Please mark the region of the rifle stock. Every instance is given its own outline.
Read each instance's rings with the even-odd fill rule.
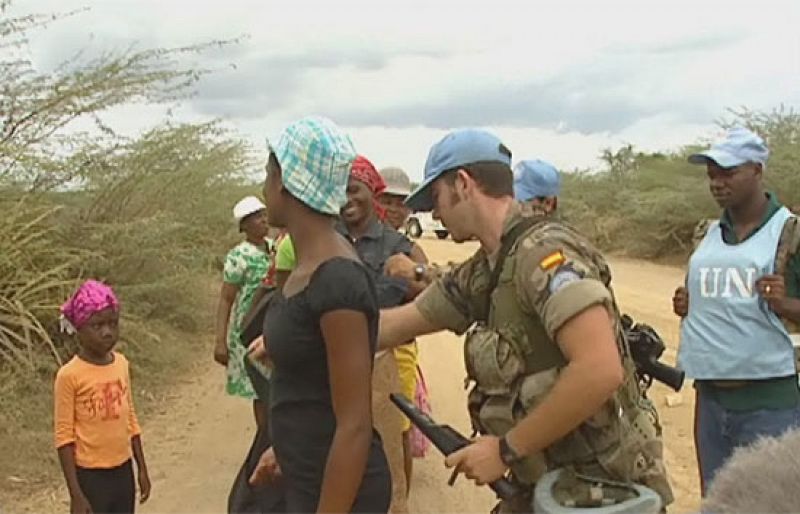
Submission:
[[[420,410],[402,394],[390,393],[389,398],[431,442],[438,450],[446,456],[470,444],[471,441],[448,425],[437,424],[430,416]],[[488,484],[500,499],[509,500],[517,496],[521,491],[506,478],[501,478],[496,481]]]

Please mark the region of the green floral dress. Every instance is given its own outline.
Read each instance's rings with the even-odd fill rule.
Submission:
[[[267,251],[268,242],[262,247],[258,247],[249,242],[244,241],[232,249],[226,256],[223,272],[223,281],[236,286],[240,288],[233,306],[229,326],[227,344],[229,355],[227,369],[226,390],[228,394],[254,400],[256,396],[242,362],[247,349],[240,342],[240,337],[243,319],[250,308],[254,294],[266,275],[270,264],[270,257]]]

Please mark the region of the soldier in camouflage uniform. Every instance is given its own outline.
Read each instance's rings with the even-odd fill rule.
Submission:
[[[529,159],[518,162],[514,169],[514,195],[516,200],[531,208],[538,208],[549,214],[555,213],[557,209],[561,183],[559,172],[553,165],[540,159]]]
[[[503,511],[531,511],[535,484],[546,471],[564,469],[551,493],[563,507],[591,507],[623,502],[635,496],[630,485],[643,484],[658,492],[665,507],[673,500],[662,458],[661,430],[655,410],[636,381],[633,362],[623,334],[605,260],[579,233],[551,218],[534,215],[513,200],[510,152],[496,137],[482,130],[469,129],[452,132],[431,149],[425,168],[425,180],[407,201],[414,210],[432,209],[458,243],[477,237],[482,246],[473,257],[438,279],[411,304],[381,312],[380,344],[387,348],[420,335],[446,329],[459,333],[469,331],[464,348],[468,374],[474,385],[469,396],[469,407],[475,428],[482,434],[473,444],[449,456],[445,462],[480,484],[491,482],[511,471],[511,476],[527,493],[498,507]]]
[[[513,169],[513,185],[514,197],[521,205],[526,215],[545,215],[556,216],[561,182],[559,172],[551,163],[538,159],[521,160]],[[446,264],[428,263],[426,258],[421,262],[415,262],[403,254],[397,254],[390,257],[385,264],[385,268],[390,275],[417,282],[417,287],[424,287],[454,268],[456,264],[451,261]]]

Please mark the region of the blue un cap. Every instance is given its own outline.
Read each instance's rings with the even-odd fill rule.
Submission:
[[[425,165],[423,182],[409,196],[405,202],[408,207],[415,211],[429,211],[433,209],[431,190],[431,184],[446,171],[478,162],[497,162],[511,166],[511,153],[496,136],[486,130],[471,128],[467,128],[451,132],[431,148]]]
[[[732,168],[750,162],[765,165],[769,156],[769,151],[763,139],[752,131],[742,127],[736,127],[729,130],[723,139],[716,142],[706,151],[689,156],[688,161],[693,164],[705,164],[710,160],[723,168]]]
[[[514,169],[514,194],[516,199],[524,202],[539,197],[558,197],[560,190],[560,176],[558,170],[550,163],[537,159],[532,159],[519,162]]]

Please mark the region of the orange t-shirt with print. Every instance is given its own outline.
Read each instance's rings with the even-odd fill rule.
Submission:
[[[55,444],[57,448],[74,443],[76,465],[83,468],[112,468],[121,465],[132,457],[131,438],[141,433],[134,409],[131,392],[128,360],[121,354],[114,351],[112,363],[105,365],[92,364],[76,356],[60,368],[56,376],[54,392],[55,404],[54,420],[55,424]]]

